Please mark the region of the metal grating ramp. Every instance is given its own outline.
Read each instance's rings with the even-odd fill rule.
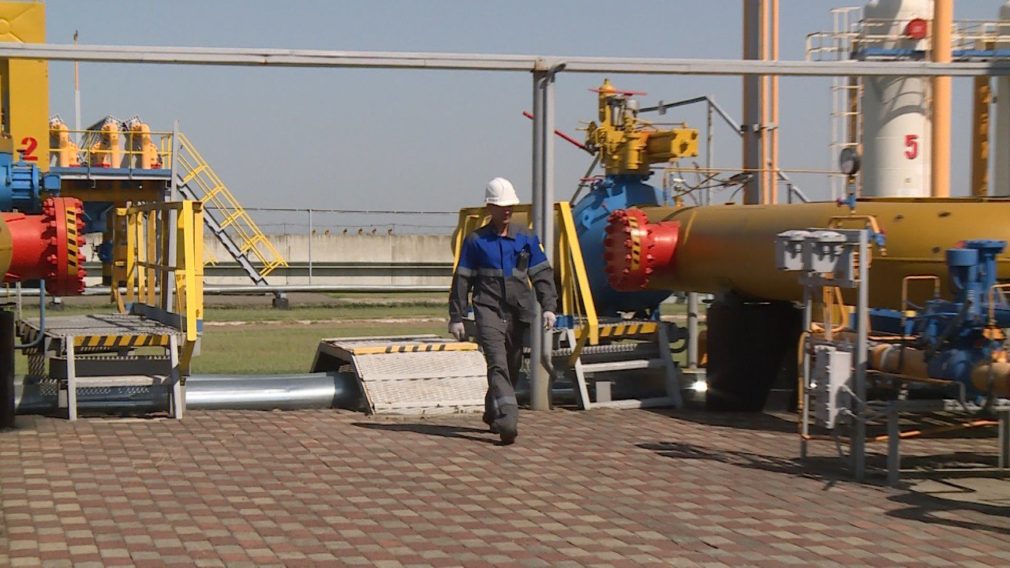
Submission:
[[[398,414],[413,415],[482,412],[487,388],[486,365],[484,358],[473,343],[451,341],[433,336],[410,336],[412,337],[327,339],[321,340],[312,371],[336,370],[336,366],[350,364],[360,385],[369,411],[375,414]]]

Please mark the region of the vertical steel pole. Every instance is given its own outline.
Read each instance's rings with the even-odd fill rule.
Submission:
[[[164,237],[167,249],[162,252],[166,255],[162,262],[172,268],[164,272],[161,282],[162,288],[162,308],[168,311],[174,310],[175,296],[175,267],[178,267],[179,253],[178,231],[179,211],[171,210],[162,213],[168,217],[168,234]],[[168,201],[177,201],[181,198],[178,189],[178,162],[177,157],[180,149],[179,134],[179,123],[177,119],[173,123],[171,142],[170,171],[170,180],[167,197]],[[112,282],[111,286],[118,286],[117,282]],[[196,259],[197,263],[204,259]]]
[[[698,369],[698,323],[699,297],[697,292],[688,292],[688,369]],[[708,110],[705,120],[705,175],[710,177],[712,173],[712,154],[713,150],[712,123],[712,99],[705,97],[705,105]],[[701,201],[701,205],[712,205],[712,189],[707,182]]]
[[[554,88],[555,74],[553,71],[546,74],[544,78],[542,112],[544,117],[542,147],[544,157],[542,174],[543,178],[542,232],[540,239],[548,259],[552,266],[554,265],[554,242],[555,238],[554,223],[554,200],[555,146],[553,133],[555,129],[554,104],[555,93]]]
[[[15,367],[14,313],[7,310],[0,310],[0,429],[11,428],[15,427],[15,394],[14,389]]]
[[[80,143],[83,139],[83,135],[81,132],[81,105],[79,81],[79,62],[74,61],[74,93],[75,115],[75,134],[73,138],[76,142]],[[78,39],[79,35],[76,29],[73,38],[75,49],[78,44]]]
[[[743,120],[741,125],[743,145],[742,165],[744,172],[750,174],[749,180],[743,186],[743,204],[757,204],[762,202],[764,164],[762,164],[762,109],[765,102],[762,97],[764,80],[763,76],[750,75],[743,77]],[[762,32],[764,25],[762,18],[765,0],[743,0],[743,59],[748,60],[758,60],[762,58]]]
[[[313,209],[307,209],[308,221],[308,241],[307,245],[308,259],[308,283],[311,285],[313,281],[313,264],[312,245],[314,229],[313,228]]]
[[[998,443],[999,449],[998,466],[1001,470],[1010,468],[1010,409],[1003,408],[998,411],[999,418],[998,421]]]
[[[995,143],[993,149],[994,178],[990,193],[994,196],[1005,196],[1010,195],[1010,77],[1006,76],[995,77],[996,90]],[[1010,34],[1010,24],[1004,28]]]
[[[697,369],[699,361],[698,342],[699,294],[694,292],[689,292],[687,296],[687,326],[688,330],[687,353],[687,367],[690,369]]]
[[[171,167],[169,194],[169,200],[174,201],[178,200],[178,191],[177,187],[179,180],[177,176],[179,174],[177,157],[180,151],[179,134],[179,123],[176,119],[173,124],[171,144],[170,169]]]
[[[860,230],[859,235],[859,248],[858,267],[859,273],[857,315],[857,335],[855,359],[855,381],[856,404],[855,429],[852,439],[852,453],[854,476],[857,481],[861,482],[865,479],[866,397],[866,385],[868,326],[868,283],[870,256],[870,250],[867,230]]]
[[[887,472],[888,485],[892,486],[897,486],[899,480],[900,462],[900,438],[898,401],[892,401],[888,403],[887,412],[888,427],[887,425],[888,437]]]
[[[975,197],[987,197],[989,193],[990,115],[991,103],[991,77],[976,77],[974,81],[974,90],[972,144],[971,194]]]
[[[931,197],[950,197],[950,160],[952,81],[951,76],[937,76],[932,79],[933,91],[931,143],[932,160],[931,173]],[[932,61],[939,63],[949,63],[952,59],[953,0],[934,0],[934,6],[932,56]]]
[[[811,383],[810,379],[811,367],[810,353],[807,347],[807,340],[799,345],[803,351],[802,366],[802,387],[801,414],[800,459],[806,459],[807,453],[810,421],[809,417],[811,396],[809,387]],[[803,279],[803,332],[809,340],[809,332],[812,326],[812,317],[813,313],[811,287],[810,281]]]
[[[710,177],[714,175],[712,171],[714,160],[713,154],[714,150],[713,123],[713,106],[710,98],[706,97],[707,106],[706,141],[706,176]],[[711,200],[712,193],[711,184],[706,182],[706,188],[704,191],[704,196],[703,205],[711,205],[712,199]]]
[[[545,251],[549,250],[545,242],[548,205],[545,185],[547,164],[546,148],[549,142],[546,135],[548,114],[546,93],[548,80],[548,73],[544,71],[533,71],[533,164],[532,207],[534,230],[545,246]],[[533,410],[549,410],[549,376],[542,363],[545,351],[542,310],[539,302],[535,302],[531,334],[531,355],[529,367],[530,405]]]

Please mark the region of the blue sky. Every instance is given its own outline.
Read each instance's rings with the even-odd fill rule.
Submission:
[[[242,201],[249,206],[311,208],[450,210],[479,203],[486,179],[500,175],[512,178],[524,200],[530,194],[530,122],[520,114],[531,106],[531,77],[524,73],[318,69],[280,69],[102,64],[81,64],[83,123],[90,124],[108,113],[124,119],[137,113],[156,129],[169,129],[174,118]],[[47,4],[48,42],[70,44],[75,28],[85,44],[305,48],[342,50],[433,51],[645,57],[740,58],[741,4],[738,0],[647,0],[626,4],[590,0],[522,1],[401,0],[264,2],[259,0],[144,2],[50,0]],[[827,168],[830,99],[827,79],[781,79],[781,163],[784,168]],[[709,94],[740,118],[740,78],[611,76],[619,88],[647,91],[643,104]],[[830,29],[829,9],[847,4],[820,0],[781,0],[781,58],[802,60],[806,33]],[[573,134],[582,123],[595,118],[595,95],[587,90],[600,84],[604,76],[562,73],[557,84],[557,127]],[[970,80],[955,80],[952,193],[964,194],[968,174]],[[569,195],[590,162],[585,154],[559,141],[556,152],[558,197]],[[73,123],[72,64],[50,64],[51,111]],[[739,167],[739,139],[724,127],[716,131],[716,166]],[[956,1],[956,19],[994,19],[1001,3],[996,0]],[[809,194],[824,197],[827,183],[821,176],[794,175]],[[704,127],[701,108],[668,114],[666,118]]]

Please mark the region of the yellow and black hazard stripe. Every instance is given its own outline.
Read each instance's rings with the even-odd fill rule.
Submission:
[[[71,207],[67,206],[64,217],[66,227],[67,257],[67,275],[72,278],[77,278],[79,268],[78,261],[78,256],[79,252],[78,245],[78,229],[77,224],[78,216],[76,207]]]
[[[641,239],[639,233],[638,219],[634,216],[630,215],[626,219],[630,230],[628,234],[631,244],[629,252],[631,256],[630,263],[630,267],[631,271],[637,271],[641,263]]]
[[[171,335],[165,334],[158,335],[132,335],[128,336],[116,335],[90,336],[80,336],[74,338],[75,347],[100,348],[128,348],[152,346],[169,346]]]
[[[608,324],[603,324],[598,327],[600,338],[614,338],[628,336],[645,335],[655,333],[658,329],[658,324],[654,322],[628,322],[630,323]],[[576,332],[576,337],[580,339],[585,332],[583,328],[579,328]]]
[[[657,324],[653,322],[636,322],[632,323],[627,323],[604,325],[599,328],[599,337],[616,337],[628,335],[637,335],[653,333],[657,330]]]
[[[408,344],[392,344],[380,346],[356,347],[350,350],[355,355],[385,354],[394,353],[444,352],[457,351],[471,351],[476,350],[476,346],[471,343],[455,342],[457,343]]]

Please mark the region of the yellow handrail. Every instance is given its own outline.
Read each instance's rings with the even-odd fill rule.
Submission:
[[[179,151],[177,164],[184,183],[192,190],[194,197],[200,201],[208,211],[213,210],[221,215],[220,228],[236,241],[236,245],[242,253],[251,253],[249,260],[255,264],[259,275],[265,277],[276,268],[289,266],[287,261],[255,223],[224,183],[187,137],[182,132],[178,133]]]
[[[186,375],[198,339],[204,314],[203,297],[203,231],[202,204],[196,201],[187,200],[176,202],[158,202],[116,209],[115,232],[125,232],[124,236],[116,236],[117,241],[125,241],[126,246],[116,251],[119,256],[114,261],[114,275],[113,296],[120,311],[125,312],[126,303],[145,305],[150,314],[160,314],[157,319],[177,327],[184,335],[180,359],[180,364]],[[119,283],[125,284],[125,295],[119,289]]]

